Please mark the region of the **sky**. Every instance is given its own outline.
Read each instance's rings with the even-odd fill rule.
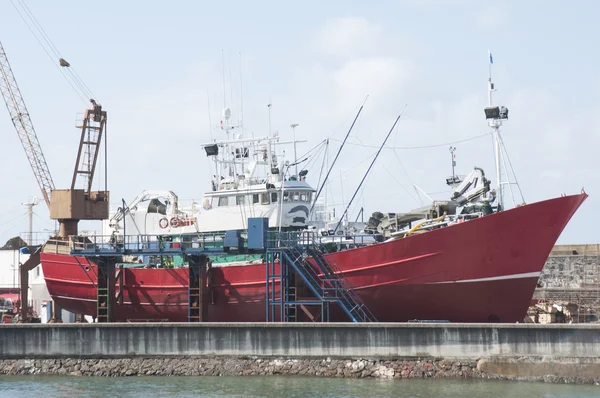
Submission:
[[[558,244],[600,243],[595,213],[600,204],[598,149],[600,142],[600,78],[596,72],[599,2],[509,1],[502,2],[422,0],[354,2],[210,1],[115,1],[91,2],[26,0],[27,5],[63,57],[67,59],[108,114],[108,182],[112,202],[129,201],[145,189],[170,189],[182,199],[200,199],[210,188],[210,167],[201,145],[218,136],[209,126],[218,123],[224,103],[233,110],[233,120],[242,120],[246,134],[266,135],[270,130],[291,139],[290,124],[297,123],[298,154],[306,152],[328,137],[330,163],[360,106],[367,99],[361,115],[331,174],[327,200],[341,214],[397,116],[403,114],[349,210],[351,220],[363,206],[366,212],[404,212],[421,205],[413,184],[438,200],[450,196],[444,179],[451,174],[449,146],[456,146],[457,173],[466,175],[477,165],[495,185],[493,145],[483,111],[487,104],[488,48],[493,55],[494,102],[511,110],[501,133],[525,202],[530,203],[584,190],[590,195],[565,229]],[[57,189],[70,187],[80,133],[75,127],[76,117],[89,105],[77,96],[9,1],[0,2],[0,36],[23,95]],[[42,196],[6,110],[0,110],[0,171],[2,179],[0,201],[0,244],[28,229],[24,203]],[[34,207],[33,231],[48,231],[55,227],[43,202]],[[307,161],[308,181],[316,186],[320,171],[320,160]],[[105,180],[103,159],[95,183]],[[86,222],[79,229],[99,228],[99,224]]]

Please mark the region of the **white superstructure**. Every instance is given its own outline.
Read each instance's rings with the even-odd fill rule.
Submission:
[[[308,223],[310,210],[315,190],[305,181],[307,170],[300,169],[297,175],[292,173],[298,169],[298,164],[285,160],[283,151],[277,151],[285,144],[295,144],[295,140],[284,142],[276,135],[257,138],[244,138],[237,127],[230,124],[231,111],[225,108],[224,119],[218,128],[226,135],[226,140],[216,140],[202,145],[211,162],[211,191],[205,193],[202,199],[185,208],[181,205],[176,194],[168,190],[144,191],[132,201],[119,208],[104,225],[104,234],[123,234],[123,228],[126,234],[156,234],[173,235],[247,229],[247,219],[251,217],[269,218],[269,228],[304,228]]]

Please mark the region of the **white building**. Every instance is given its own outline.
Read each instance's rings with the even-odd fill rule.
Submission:
[[[6,296],[14,301],[19,299],[20,278],[19,265],[23,263],[29,258],[29,254],[23,254],[18,250],[0,250],[0,296]],[[29,272],[29,303],[37,314],[42,318],[42,322],[46,322],[48,318],[46,311],[46,302],[51,300],[43,275],[42,267],[39,265]]]

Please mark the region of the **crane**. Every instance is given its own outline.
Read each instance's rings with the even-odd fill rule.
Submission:
[[[54,188],[54,184],[49,169],[42,151],[28,111],[20,91],[1,42],[0,43],[0,71],[2,79],[0,79],[0,89],[13,123],[39,186],[46,204],[50,207],[50,193]]]
[[[56,189],[26,106],[4,49],[0,41],[0,91],[6,104],[10,116],[42,193],[43,198],[49,209],[51,219],[58,220],[59,228],[57,239],[67,240],[69,236],[77,235],[78,220],[103,220],[108,218],[108,191],[92,191],[92,183],[103,134],[106,126],[107,114],[95,100],[91,99],[92,107],[87,110],[80,126],[81,130],[80,144],[70,189]],[[20,292],[21,296],[20,319],[24,322],[28,317],[28,272],[40,264],[40,256],[43,246],[41,246],[20,266]],[[62,67],[70,67],[68,63],[61,58],[60,63]],[[83,189],[76,188],[78,180],[83,180]]]

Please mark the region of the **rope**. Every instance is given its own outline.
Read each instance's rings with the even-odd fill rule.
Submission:
[[[446,146],[456,144],[473,140],[489,136],[491,133],[487,133],[460,140],[445,143],[437,144],[416,146],[398,147],[384,147],[384,149],[402,150],[425,149]],[[348,142],[347,144],[357,146],[375,148],[379,148],[378,146],[372,145],[366,145],[358,143],[352,143]],[[334,141],[341,142],[341,140],[330,138]]]
[[[33,13],[24,0],[16,0],[21,9],[16,5],[14,0],[9,0],[21,18],[40,46],[46,54],[52,63],[59,71],[63,77],[71,87],[77,96],[85,103],[94,96],[92,92],[72,66],[63,67],[56,63],[56,58],[63,60],[62,56]]]

